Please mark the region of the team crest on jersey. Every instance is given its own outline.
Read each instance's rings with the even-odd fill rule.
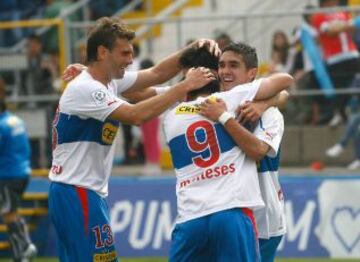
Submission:
[[[106,123],[103,125],[102,132],[102,141],[106,144],[107,144],[111,145],[115,139],[118,128],[118,127],[110,123]]]
[[[97,105],[104,103],[106,100],[107,95],[106,94],[104,91],[96,91],[92,93],[92,96],[96,104],[99,104]]]

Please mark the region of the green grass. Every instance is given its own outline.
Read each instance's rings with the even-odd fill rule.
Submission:
[[[310,259],[305,258],[301,258],[299,259],[277,259],[276,262],[353,262],[360,261],[357,259],[347,259],[349,260],[343,259],[322,259],[308,258]],[[119,261],[124,262],[167,262],[167,258],[123,258]],[[34,260],[32,261],[34,262],[58,262],[59,260],[55,258],[38,258]],[[0,259],[0,262],[10,262],[13,260],[7,259]]]

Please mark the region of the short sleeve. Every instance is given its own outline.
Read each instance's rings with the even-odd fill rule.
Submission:
[[[126,102],[122,100],[115,95],[116,91],[116,88],[112,89],[110,85],[106,87],[99,82],[95,81],[78,81],[72,85],[72,81],[69,85],[63,94],[60,100],[59,107],[61,112],[85,118],[93,118],[98,120],[103,121],[119,106]]]
[[[117,88],[118,93],[116,94],[119,96],[124,92],[131,88],[134,84],[138,76],[138,72],[136,71],[125,71],[124,77],[121,79],[116,79],[112,81]]]
[[[272,107],[265,111],[261,117],[257,126],[254,131],[254,135],[259,139],[263,141],[271,147],[267,155],[270,157],[274,157],[277,155],[283,135],[284,131],[284,122],[282,114],[276,108]]]

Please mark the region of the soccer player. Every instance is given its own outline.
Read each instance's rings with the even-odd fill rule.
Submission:
[[[263,141],[263,147],[258,167],[258,173],[262,198],[265,204],[265,208],[258,209],[254,212],[259,232],[259,243],[261,258],[263,262],[267,262],[274,261],[276,250],[282,238],[286,231],[286,225],[284,209],[284,199],[280,184],[278,180],[278,173],[280,154],[279,147],[282,139],[284,128],[284,122],[283,117],[279,110],[275,107],[269,105],[283,105],[287,99],[287,94],[283,94],[270,101],[260,101],[261,105],[255,106],[258,111],[254,112],[254,106],[249,103],[245,103],[241,108],[241,118],[249,119],[256,122],[255,128],[253,133],[259,140]],[[257,54],[255,49],[243,43],[232,43],[225,48],[219,62],[219,77],[222,83],[223,90],[230,90],[234,88],[238,88],[238,84],[244,84],[253,82],[257,74],[258,64]],[[224,110],[216,111],[223,107],[221,104],[211,103],[207,102],[202,108],[202,114],[215,121]],[[261,116],[259,120],[257,116]],[[249,153],[248,156],[253,157]]]
[[[203,68],[191,69],[185,79],[163,94],[133,105],[127,103],[117,97],[118,93],[129,88],[140,89],[148,85],[156,84],[160,81],[165,81],[179,71],[178,58],[184,50],[171,56],[155,67],[136,73],[125,73],[125,69],[132,61],[132,50],[131,41],[135,34],[116,18],[104,18],[99,20],[94,28],[90,31],[87,42],[87,50],[88,68],[72,81],[68,85],[60,99],[58,109],[53,122],[53,161],[49,176],[51,183],[49,193],[49,206],[50,216],[57,233],[61,261],[117,261],[117,257],[114,247],[114,241],[109,221],[109,214],[105,198],[108,193],[108,182],[112,166],[114,151],[113,142],[119,125],[119,121],[131,124],[139,124],[160,114],[170,106],[184,97],[187,93],[208,83],[214,79],[214,75],[207,69]],[[216,52],[216,46],[211,41],[205,40],[195,43],[200,45],[206,43],[208,48]]]
[[[12,249],[15,262],[27,261],[36,255],[37,251],[36,247],[31,241],[25,221],[17,212],[23,194],[29,181],[29,176],[31,171],[30,166],[30,146],[24,123],[20,118],[6,110],[5,99],[5,85],[0,77],[0,212],[2,219],[6,225],[9,239]]]
[[[263,206],[256,169],[255,161],[246,157],[245,153],[258,160],[267,151],[267,145],[260,140],[239,124],[230,113],[224,112],[215,119],[222,124],[212,122],[198,114],[200,109],[199,105],[209,94],[214,99],[223,99],[229,111],[234,112],[239,104],[248,100],[269,98],[292,84],[293,78],[287,74],[277,74],[267,78],[253,81],[246,85],[236,87],[229,91],[220,93],[211,94],[218,91],[219,83],[214,81],[200,89],[189,93],[189,102],[183,102],[167,112],[164,117],[164,129],[166,140],[169,145],[177,178],[176,188],[178,212],[176,223],[172,236],[172,242],[169,261],[259,261],[257,250],[258,241],[256,237],[252,209]],[[203,53],[198,49],[189,54],[185,53],[184,56],[189,55],[190,66],[207,66],[213,69],[217,68],[216,58],[209,56],[208,52]]]

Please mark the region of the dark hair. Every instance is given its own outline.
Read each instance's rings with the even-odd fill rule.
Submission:
[[[311,18],[312,14],[310,13],[304,13],[302,17],[303,17],[303,18],[307,23],[311,23]],[[305,11],[307,11],[311,10],[315,8],[315,6],[311,5],[306,5],[304,8]]]
[[[87,46],[86,50],[87,56],[87,61],[92,62],[97,61],[97,50],[99,46],[103,46],[110,50],[113,48],[118,38],[126,39],[130,41],[134,39],[135,35],[134,31],[130,30],[119,18],[113,18],[105,17],[98,20],[94,28],[91,29],[88,35]]]
[[[272,54],[277,52],[279,54],[280,58],[282,64],[286,64],[287,59],[288,57],[288,53],[290,45],[286,33],[280,30],[274,32],[272,40]],[[276,39],[278,36],[283,37],[285,44],[284,42],[284,46],[276,46]]]
[[[199,67],[204,67],[216,70],[218,69],[218,58],[214,55],[211,54],[206,47],[201,47],[203,48],[190,48],[185,51],[184,52],[181,56],[179,60],[180,65],[184,68]]]
[[[244,43],[240,42],[232,42],[224,48],[223,53],[227,51],[231,51],[237,54],[242,56],[245,65],[247,69],[256,68],[258,67],[258,59],[256,51],[256,49]]]
[[[218,70],[218,57],[212,54],[208,51],[207,47],[202,47],[200,48],[195,47],[185,50],[184,53],[180,57],[179,61],[180,65],[184,68],[199,67],[204,67],[215,70]],[[188,98],[195,98],[201,94],[209,94],[220,91],[220,86],[218,81],[214,80],[209,83],[201,88],[196,90],[194,90],[188,93]]]
[[[205,94],[210,94],[221,91],[220,90],[220,84],[218,80],[213,80],[201,88],[199,89],[193,90],[188,93],[188,99],[191,100],[196,98],[200,95]]]
[[[154,62],[149,58],[147,58],[143,60],[140,63],[140,68],[143,69],[147,69],[154,66]]]
[[[226,33],[225,32],[222,32],[218,33],[218,34],[215,39],[215,41],[226,40],[224,41],[232,42],[232,40],[230,36]]]

